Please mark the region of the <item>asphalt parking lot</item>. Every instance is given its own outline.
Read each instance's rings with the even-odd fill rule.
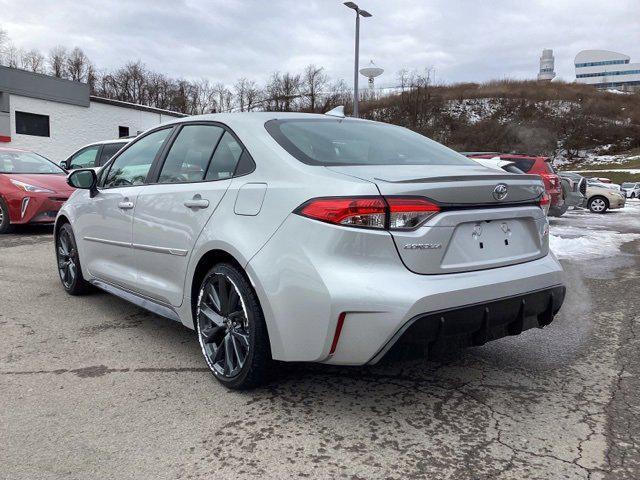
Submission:
[[[246,393],[229,392],[219,385],[207,371],[192,331],[103,293],[71,298],[63,292],[55,271],[51,229],[27,229],[0,240],[0,479],[94,478],[113,479],[278,478],[300,477],[366,479],[372,478],[541,479],[640,479],[640,202],[635,201],[622,211],[597,216],[576,210],[552,222],[552,241],[566,270],[567,301],[551,326],[499,341],[435,362],[405,362],[367,368],[333,368],[315,365],[293,365],[282,369],[279,380],[264,388]]]

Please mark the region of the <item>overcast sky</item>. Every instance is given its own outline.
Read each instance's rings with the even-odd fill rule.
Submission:
[[[337,0],[142,0],[130,1],[110,0],[92,1],[0,0],[0,28],[5,29],[16,46],[46,52],[57,44],[81,47],[100,69],[111,69],[131,60],[141,59],[149,68],[172,76],[193,79],[204,77],[229,84],[243,76],[262,82],[274,71],[296,71],[311,63],[325,67],[330,76],[351,82],[353,65],[354,13]],[[361,67],[373,60],[385,70],[379,85],[394,85],[397,70],[434,67],[437,82],[481,81],[506,78],[532,78],[537,74],[539,57],[543,48],[553,48],[556,60],[556,71],[562,79],[574,80],[573,57],[581,49],[598,48],[614,50],[631,55],[633,61],[640,61],[640,0],[424,0],[359,0],[359,5],[374,15],[361,21]]]

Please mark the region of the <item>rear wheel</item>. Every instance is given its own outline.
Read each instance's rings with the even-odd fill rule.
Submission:
[[[239,269],[230,264],[223,263],[215,266],[207,273],[200,287],[196,312],[196,327],[201,348],[206,361],[214,376],[225,386],[232,389],[247,389],[255,387],[266,381],[272,363],[267,331],[264,317],[254,290]]]
[[[0,197],[0,234],[10,233],[13,229],[13,227],[10,223],[9,211],[6,202]]]
[[[593,197],[589,200],[588,207],[592,213],[604,213],[608,208],[608,202],[606,198],[598,196]]]
[[[66,223],[58,231],[56,235],[56,254],[58,266],[58,270],[62,285],[67,292],[72,295],[81,295],[90,291],[91,287],[89,283],[84,280],[81,270],[79,256],[74,235],[70,224]]]

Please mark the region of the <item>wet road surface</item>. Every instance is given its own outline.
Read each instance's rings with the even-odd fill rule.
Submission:
[[[640,479],[640,241],[628,236],[611,255],[598,256],[560,255],[566,271],[567,299],[560,314],[549,327],[494,342],[436,362],[412,361],[366,368],[333,368],[316,365],[292,365],[282,369],[279,379],[262,389],[244,393],[229,392],[219,385],[206,370],[193,332],[173,322],[155,316],[105,293],[73,298],[64,293],[57,278],[50,230],[22,231],[0,240],[0,479],[93,478],[315,478],[598,479]],[[572,226],[598,241],[599,231],[640,234],[640,218],[630,214],[589,215],[571,211],[566,217],[552,221],[552,233],[562,240],[580,238]]]

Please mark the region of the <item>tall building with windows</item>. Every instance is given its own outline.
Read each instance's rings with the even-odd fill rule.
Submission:
[[[630,63],[630,57],[620,53],[603,50],[585,50],[578,53],[575,58],[575,62],[576,81],[579,83],[589,84],[601,89],[640,90],[640,63]]]
[[[554,69],[554,61],[553,50],[549,49],[544,49],[540,58],[540,69],[537,77],[539,81],[551,81],[556,75]]]

